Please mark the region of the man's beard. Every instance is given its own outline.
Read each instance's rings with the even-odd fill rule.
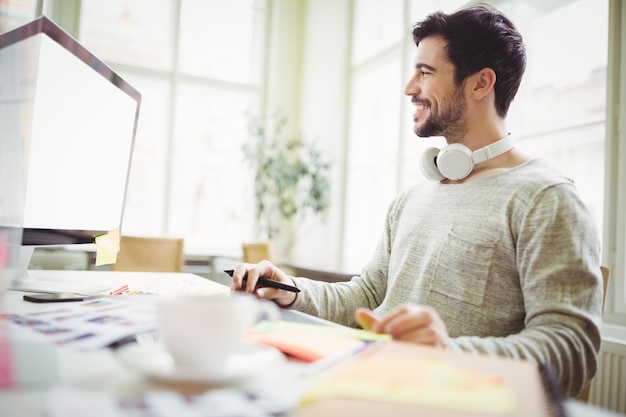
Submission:
[[[425,100],[428,104],[431,111],[429,117],[425,119],[421,125],[416,125],[414,129],[415,134],[420,137],[443,136],[455,141],[461,139],[464,135],[466,131],[466,113],[467,107],[464,98],[462,87],[458,87],[442,102],[442,106],[438,108],[436,113],[432,113],[432,104],[429,100]]]

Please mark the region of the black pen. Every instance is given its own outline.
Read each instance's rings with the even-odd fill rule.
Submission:
[[[299,292],[301,290],[294,286],[289,285],[267,278],[263,277],[259,277],[257,284],[257,287],[270,287],[292,292]],[[223,271],[232,277],[235,270],[225,270]],[[244,285],[247,280],[247,276],[243,280]]]

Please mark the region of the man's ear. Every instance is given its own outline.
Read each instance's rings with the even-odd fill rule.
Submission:
[[[472,97],[476,100],[480,100],[486,96],[492,91],[496,81],[496,76],[495,72],[490,68],[484,68],[470,76],[472,89],[471,93]]]

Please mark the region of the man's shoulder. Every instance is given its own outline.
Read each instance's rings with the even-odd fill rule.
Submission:
[[[510,170],[497,178],[494,177],[494,180],[506,186],[510,186],[538,190],[560,185],[569,186],[574,186],[574,181],[568,177],[553,164],[543,159],[532,159]]]
[[[553,164],[542,158],[534,158],[510,170],[509,173],[513,175],[520,175],[526,178],[530,175],[534,179],[549,182],[572,182],[572,180],[565,175]]]

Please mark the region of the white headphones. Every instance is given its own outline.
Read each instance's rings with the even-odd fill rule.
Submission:
[[[465,178],[471,173],[475,165],[481,163],[498,156],[512,149],[515,145],[512,135],[507,136],[491,144],[472,152],[467,146],[459,143],[454,143],[446,146],[441,149],[435,148],[428,148],[422,156],[420,166],[422,173],[429,179],[433,181],[440,181],[445,179],[458,180]]]

